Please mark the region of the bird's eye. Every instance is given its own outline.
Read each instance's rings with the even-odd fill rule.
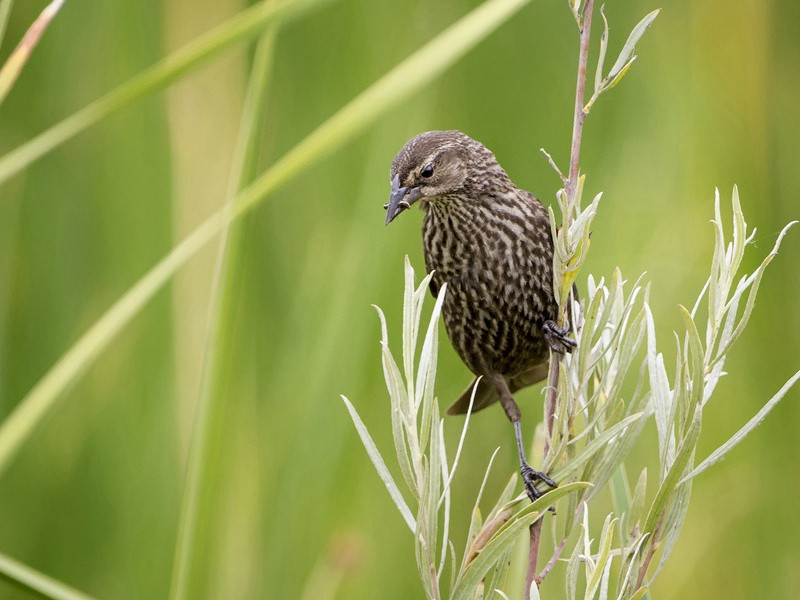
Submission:
[[[424,167],[420,173],[421,177],[428,178],[432,176],[434,171],[434,167],[432,164],[428,164],[428,165]]]

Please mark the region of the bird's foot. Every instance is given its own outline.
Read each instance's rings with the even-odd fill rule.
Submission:
[[[559,354],[570,353],[578,345],[575,341],[568,337],[569,329],[558,326],[557,323],[551,320],[544,321],[543,328],[545,339],[552,350]]]
[[[535,470],[526,463],[521,466],[520,470],[526,493],[532,502],[541,497],[544,494],[537,488],[536,484],[542,482],[552,488],[558,487],[556,482],[543,473]]]

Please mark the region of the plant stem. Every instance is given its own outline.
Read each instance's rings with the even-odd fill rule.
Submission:
[[[220,238],[212,288],[212,294],[205,351],[204,370],[193,433],[173,568],[170,597],[177,600],[190,597],[190,584],[202,553],[199,538],[203,531],[202,514],[206,513],[210,502],[207,492],[212,475],[212,459],[219,451],[218,443],[222,436],[224,407],[225,367],[233,352],[233,334],[236,312],[236,288],[241,279],[241,240],[244,227],[242,221],[229,221]],[[263,107],[268,91],[277,27],[272,25],[261,37],[256,46],[230,175],[225,208],[230,212],[235,196],[254,179],[257,162],[258,145],[265,112]]]
[[[567,199],[567,205],[570,210],[574,202],[578,180],[580,150],[584,123],[586,116],[584,109],[584,96],[591,24],[593,9],[593,0],[587,0],[584,10],[584,19],[581,31],[579,61],[576,91],[569,173],[565,188]],[[567,224],[569,224],[572,214],[571,210],[567,212]]]
[[[566,212],[564,216],[564,227],[569,227],[571,220],[578,184],[580,150],[584,123],[586,116],[584,109],[584,96],[593,6],[593,0],[587,0],[583,12],[583,23],[580,29],[580,45],[579,58],[569,171],[564,190],[566,197]],[[549,452],[549,442],[553,432],[555,412],[558,393],[559,371],[559,356],[551,351],[545,411],[545,420],[547,431],[544,443],[543,464]],[[540,577],[536,577],[538,557],[540,546],[543,519],[537,519],[530,527],[530,540],[528,568],[524,593],[524,600],[530,600],[530,586],[535,580],[537,587],[548,573],[544,569]],[[563,327],[564,311],[563,304],[559,309],[559,325]]]

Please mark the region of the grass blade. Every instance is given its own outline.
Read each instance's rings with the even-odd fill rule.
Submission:
[[[305,9],[319,5],[328,0],[280,0],[275,2],[261,3],[242,11],[214,29],[199,37],[105,95],[0,158],[0,183],[4,182],[42,156],[119,109],[168,86],[193,68],[202,64],[236,43],[258,34],[268,24],[298,15]]]
[[[1,46],[3,41],[10,14],[13,7],[13,0],[0,0],[0,44]]]
[[[11,558],[4,554],[0,554],[0,577],[9,581],[14,584],[52,600],[91,600],[91,597],[41,573]]]
[[[0,70],[0,105],[12,87],[47,27],[63,4],[65,0],[53,0],[40,14],[24,35],[22,39]],[[9,15],[3,13],[2,17],[3,21],[1,27],[5,28],[5,21]],[[10,3],[3,5],[1,10],[10,11]],[[0,38],[2,38],[2,31],[0,31]]]
[[[241,280],[241,222],[226,229],[220,239],[213,281],[209,324],[205,347],[204,369],[193,430],[174,558],[170,598],[186,598],[192,570],[202,550],[197,542],[198,515],[204,512],[200,504],[203,499],[201,492],[209,486],[208,466],[215,452],[211,442],[215,437],[214,429],[223,429],[225,421],[220,412],[220,402],[224,397],[224,361],[232,356],[234,344],[233,325],[237,311],[234,291]],[[226,206],[229,211],[236,194],[253,178],[269,83],[277,29],[273,26],[263,34],[256,47],[246,93],[229,181],[229,191]]]

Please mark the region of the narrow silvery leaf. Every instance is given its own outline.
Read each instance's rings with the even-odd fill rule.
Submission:
[[[654,321],[649,306],[645,304],[646,319],[648,336],[647,343],[647,361],[651,384],[652,393],[651,400],[654,409],[655,419],[657,427],[660,456],[666,456],[671,432],[670,419],[670,391],[663,365],[663,358],[656,351],[656,341]]]
[[[487,519],[494,518],[499,512],[516,504],[512,499],[514,495],[514,491],[516,487],[518,476],[516,472],[513,472],[505,487],[501,493],[497,501],[489,513]],[[527,497],[524,495],[519,498],[521,499]]]
[[[634,62],[639,58],[634,54],[628,61],[621,69],[609,82],[605,87],[603,91],[608,90],[616,86],[622,79],[627,73]]]
[[[423,400],[423,391],[432,395],[433,386],[435,379],[437,355],[438,325],[442,307],[447,290],[447,284],[444,283],[437,296],[424,341],[422,350],[420,355],[416,386],[417,397],[416,402],[419,403]]]
[[[439,420],[437,406],[433,402],[432,419],[434,424],[430,428],[430,439],[427,470],[427,489],[422,490],[424,495],[420,499],[420,504],[425,505],[427,526],[426,539],[429,546],[430,557],[429,564],[431,572],[435,569],[436,544],[438,535],[438,505],[439,498],[441,491],[441,464],[442,458],[440,454],[441,446],[439,438],[439,428],[435,425]]]
[[[665,526],[666,535],[661,537],[664,539],[662,553],[658,565],[650,578],[648,585],[652,584],[665,565],[676,543],[687,513],[691,494],[691,482],[683,485],[679,484],[674,495],[673,503],[670,509],[670,513]]]
[[[457,580],[451,596],[455,600],[473,600],[476,590],[488,571],[518,535],[522,534],[528,526],[538,518],[540,514],[533,512],[515,520],[507,527],[499,532],[466,567],[462,574]]]
[[[721,297],[720,290],[720,280],[724,277],[723,273],[724,265],[724,234],[721,215],[719,189],[715,188],[715,200],[714,207],[715,217],[712,221],[714,228],[715,238],[709,289],[708,291],[709,301],[708,315],[709,321],[709,328],[706,333],[707,337],[707,346],[711,346],[712,331],[719,319],[720,308],[725,299]]]
[[[747,233],[746,232],[746,224],[741,206],[738,190],[738,186],[734,185],[732,196],[732,213],[733,219],[732,238],[732,242],[734,250],[731,262],[731,270],[733,275],[737,272],[741,263],[745,250]]]
[[[794,376],[787,381],[784,385],[764,406],[752,419],[727,441],[710,455],[680,481],[680,483],[686,482],[698,475],[711,466],[723,459],[725,455],[747,436],[750,432],[764,420],[769,413],[780,401],[791,388],[800,378],[800,370]]]
[[[639,521],[643,514],[646,495],[647,483],[647,468],[644,468],[640,474],[634,492],[631,507],[629,520],[628,535],[632,535],[636,531],[641,529]]]
[[[402,349],[403,353],[403,360],[405,379],[407,386],[407,392],[409,400],[413,402],[414,394],[414,369],[413,364],[418,326],[418,322],[415,318],[414,311],[414,270],[407,255],[405,259],[404,265],[405,270],[403,313],[403,321],[402,325],[403,339]]]
[[[451,498],[449,486],[446,480],[448,472],[446,449],[444,439],[444,421],[439,419],[439,438],[441,461],[441,481],[448,486],[443,489],[442,496],[444,499],[444,505],[442,517],[442,545],[440,565],[437,571],[437,580],[440,579],[445,565],[449,538],[450,508]],[[442,505],[439,502],[437,509]]]
[[[420,404],[423,409],[419,435],[420,445],[420,451],[423,452],[428,438],[433,421],[431,416],[433,410],[438,410],[434,396],[434,390],[438,349],[438,324],[442,305],[447,288],[446,282],[439,293],[431,316],[419,361],[418,376],[416,392],[415,410],[419,410]]]
[[[609,596],[609,585],[612,562],[611,560],[608,560],[603,571],[603,575],[600,589],[599,600],[608,600]]]
[[[614,514],[618,516],[618,522],[619,538],[623,544],[626,542],[627,534],[627,526],[629,519],[632,497],[630,488],[624,463],[621,463],[615,470],[609,481],[611,490],[612,504],[614,510]]]
[[[408,423],[403,407],[406,392],[397,366],[387,346],[385,346],[382,353],[383,363],[390,395],[391,409],[391,418],[393,438],[396,453],[403,477],[409,489],[417,489],[417,475],[412,466],[405,435]]]
[[[664,478],[652,503],[645,522],[644,531],[649,532],[654,531],[656,525],[667,505],[670,497],[690,459],[694,452],[701,429],[702,417],[702,408],[697,405],[692,423],[681,442],[673,462]]]
[[[691,366],[691,378],[692,382],[691,399],[692,404],[696,404],[702,401],[704,386],[704,354],[699,334],[690,313],[683,305],[679,305],[679,309],[683,318],[689,342],[691,361],[689,361],[689,356],[684,357]]]
[[[635,584],[635,579],[638,574],[638,559],[645,543],[650,538],[649,534],[645,534],[638,537],[628,560],[629,560],[625,575],[618,587],[619,593],[617,600],[623,600],[629,596],[629,592],[632,591]]]
[[[494,461],[499,451],[499,446],[493,453],[490,459],[477,495],[473,510],[473,515],[467,538],[467,548],[471,545],[478,532],[482,527],[483,523],[479,507],[482,496]],[[466,558],[466,551],[464,554],[464,558]],[[514,477],[514,484],[516,480]]]
[[[748,321],[753,309],[761,279],[766,268],[772,260],[777,254],[783,239],[789,229],[795,225],[798,221],[792,221],[785,226],[781,231],[770,254],[763,261],[755,273],[748,278],[748,282],[751,286],[746,305],[741,317],[726,347],[719,350],[718,356],[722,355],[738,338],[743,331]]]
[[[706,281],[698,296],[692,309],[691,314],[692,318],[695,318],[698,309],[703,297],[707,291],[710,283],[710,278],[706,280]]]
[[[609,78],[613,79],[623,68],[630,60],[633,54],[636,45],[647,29],[653,22],[661,10],[657,9],[647,15],[634,27],[624,45],[616,61],[609,72]]]
[[[644,417],[639,419],[630,427],[626,429],[607,452],[602,455],[591,479],[596,486],[590,492],[588,498],[599,492],[618,465],[620,465],[627,457],[645,425],[647,419]]]
[[[391,418],[393,438],[396,453],[403,477],[406,484],[410,489],[416,489],[415,476],[412,469],[404,434],[404,424],[407,424],[407,416],[404,412],[404,407],[407,403],[406,389],[396,362],[389,348],[386,323],[384,314],[380,308],[375,306],[381,322],[382,338],[382,362],[387,389],[389,391],[391,406]]]
[[[576,596],[577,592],[580,561],[580,557],[583,550],[583,537],[579,536],[578,541],[568,562],[565,575],[565,600],[576,600]]]
[[[473,388],[469,404],[461,434],[454,458],[452,466],[449,473],[444,473],[444,487],[446,492],[449,488],[458,465],[458,464],[463,447],[470,418],[480,378],[478,380]],[[489,466],[491,467],[491,461]]]
[[[607,19],[604,13],[604,5],[601,5],[600,11],[604,24],[604,30],[600,42],[600,50],[596,72],[594,90],[596,94],[599,93],[602,88],[603,80],[604,78],[602,74],[606,54],[609,35],[609,27]]]
[[[603,451],[612,439],[623,432],[626,427],[630,426],[642,417],[642,413],[635,413],[612,426],[594,439],[585,447],[581,453],[564,465],[555,470],[552,477],[558,482],[571,476],[597,453]]]
[[[585,596],[587,600],[594,598],[601,581],[603,573],[606,567],[606,563],[610,561],[610,553],[613,540],[613,532],[616,519],[612,519],[609,514],[604,522],[599,543],[598,554],[591,577],[587,582],[587,586]]]
[[[390,473],[365,425],[351,403],[345,396],[341,396],[348,410],[364,446],[372,462],[391,497],[412,533],[417,531],[416,522],[400,491]]]

